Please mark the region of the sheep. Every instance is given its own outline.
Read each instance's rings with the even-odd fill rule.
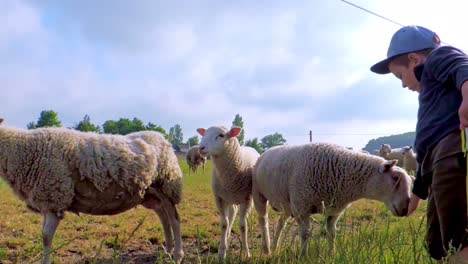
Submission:
[[[203,156],[199,153],[199,145],[195,145],[195,146],[190,147],[186,154],[186,160],[189,167],[189,175],[192,170],[194,173],[199,165],[203,165],[203,172],[205,172],[205,166],[206,160],[207,158]]]
[[[405,170],[409,173],[415,173],[417,168],[416,154],[414,152],[411,146],[407,146],[402,148],[402,153],[404,157],[403,160],[403,166]]]
[[[403,159],[402,148],[398,148],[392,149],[390,145],[388,144],[383,144],[379,147],[379,151],[378,156],[382,157],[388,160],[397,159],[399,163],[399,164],[403,165]]]
[[[260,155],[256,150],[250,147],[240,146],[237,138],[242,128],[234,126],[230,130],[221,126],[213,126],[207,129],[199,128],[196,130],[202,137],[200,145],[200,153],[204,156],[210,155],[213,163],[211,184],[216,207],[220,216],[221,223],[220,225],[221,233],[218,252],[218,259],[222,260],[226,257],[227,244],[234,220],[237,213],[237,204],[240,208],[239,226],[243,251],[243,257],[251,258],[247,238],[247,216],[251,210],[252,204],[251,190],[252,186],[252,170],[255,163]]]
[[[273,147],[262,154],[254,166],[252,194],[262,237],[262,252],[270,255],[270,241],[267,208],[268,202],[275,211],[280,211],[284,213],[277,222],[275,236],[273,242],[273,250],[277,245],[282,231],[289,216],[294,217],[300,228],[300,234],[302,245],[301,254],[306,255],[311,214],[322,213],[327,217],[327,227],[330,251],[334,249],[333,241],[335,237],[336,223],[343,211],[354,201],[364,198],[383,201],[394,216],[406,216],[410,197],[410,189],[411,179],[404,170],[396,166],[397,160],[387,161],[383,158],[349,150],[344,147],[333,144],[323,143],[312,143],[309,144]]]
[[[113,215],[126,211],[139,205],[154,210],[160,219],[164,230],[166,249],[170,254],[173,250],[174,259],[179,263],[183,258],[184,254],[181,240],[179,216],[175,205],[181,202],[182,188],[182,173],[171,145],[160,133],[151,131],[136,132],[125,136],[117,135],[105,135],[62,128],[42,128],[31,130],[2,126],[0,130],[0,175],[9,185],[19,199],[23,200],[30,210],[43,215],[42,239],[43,243],[43,263],[50,263],[51,243],[57,227],[65,212],[80,213],[95,215]]]

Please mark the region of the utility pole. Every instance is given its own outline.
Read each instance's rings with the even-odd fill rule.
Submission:
[[[312,142],[312,130],[309,131],[310,142]]]

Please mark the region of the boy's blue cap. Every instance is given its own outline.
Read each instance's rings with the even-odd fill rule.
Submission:
[[[436,48],[440,46],[440,40],[437,34],[426,28],[419,26],[405,26],[397,31],[393,36],[390,43],[387,53],[387,59],[381,61],[377,63],[370,68],[371,71],[380,74],[386,74],[390,72],[388,65],[390,60],[399,55],[403,54],[417,51],[430,48]]]

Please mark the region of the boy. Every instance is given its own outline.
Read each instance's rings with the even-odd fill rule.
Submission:
[[[449,258],[449,263],[468,263],[467,203],[466,190],[466,159],[462,151],[460,130],[468,126],[468,56],[458,49],[448,46],[440,46],[440,39],[435,33],[428,29],[418,26],[406,26],[397,31],[392,37],[388,50],[386,59],[372,66],[371,71],[380,74],[393,73],[402,83],[403,87],[419,93],[419,105],[416,129],[415,147],[417,154],[418,169],[412,192],[408,212],[408,216],[417,208],[419,199],[428,199],[427,210],[427,223],[426,246],[431,257],[440,260],[448,255],[451,250],[455,250],[459,252]]]

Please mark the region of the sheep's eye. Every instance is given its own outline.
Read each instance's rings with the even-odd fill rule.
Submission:
[[[224,138],[224,134],[220,134],[218,137]]]

